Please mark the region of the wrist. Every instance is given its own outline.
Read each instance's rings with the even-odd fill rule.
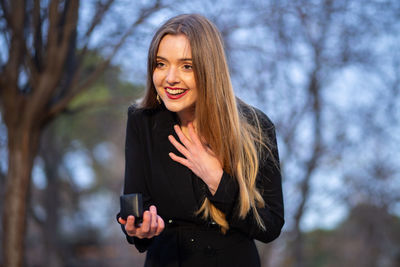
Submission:
[[[217,171],[212,175],[212,177],[211,182],[207,183],[208,188],[211,194],[214,195],[216,192],[218,188],[223,174],[223,170],[221,169]]]

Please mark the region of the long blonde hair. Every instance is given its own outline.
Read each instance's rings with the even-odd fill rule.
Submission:
[[[158,107],[156,90],[153,83],[152,77],[156,64],[156,56],[161,39],[168,34],[176,35],[183,34],[188,38],[191,48],[194,73],[198,95],[196,101],[195,115],[197,122],[196,126],[198,134],[205,139],[222,164],[224,171],[236,178],[239,188],[239,207],[238,214],[240,218],[245,218],[251,209],[257,223],[261,228],[266,229],[257,211],[256,207],[264,207],[265,203],[259,191],[256,187],[256,181],[259,165],[261,146],[268,148],[268,140],[261,133],[261,129],[256,114],[252,116],[256,122],[254,126],[239,112],[236,99],[233,91],[221,36],[215,25],[201,15],[193,14],[186,14],[173,17],[160,27],[153,38],[149,49],[148,58],[147,90],[141,106],[145,108],[153,108]],[[229,229],[229,225],[223,212],[218,209],[206,198],[197,213],[202,214],[204,219],[212,219],[220,226],[223,234]]]

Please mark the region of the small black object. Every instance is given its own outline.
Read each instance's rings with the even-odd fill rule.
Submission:
[[[133,215],[135,218],[135,224],[136,226],[142,222],[143,213],[143,209],[142,194],[138,193],[133,193],[135,194],[129,194],[121,195],[120,198],[120,207],[121,205],[120,217],[125,220],[126,220],[129,215]]]

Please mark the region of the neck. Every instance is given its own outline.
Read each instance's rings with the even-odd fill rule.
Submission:
[[[180,121],[180,125],[184,127],[186,127],[191,121],[194,125],[195,123],[195,110],[193,109],[189,109],[191,110],[185,110],[178,112],[177,113],[178,116]]]

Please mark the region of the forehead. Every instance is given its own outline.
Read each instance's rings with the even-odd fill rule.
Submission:
[[[175,58],[180,59],[187,58],[191,58],[191,48],[190,43],[187,37],[183,34],[176,35],[166,34],[162,39],[160,43],[158,48],[157,55],[158,56],[165,58]]]

